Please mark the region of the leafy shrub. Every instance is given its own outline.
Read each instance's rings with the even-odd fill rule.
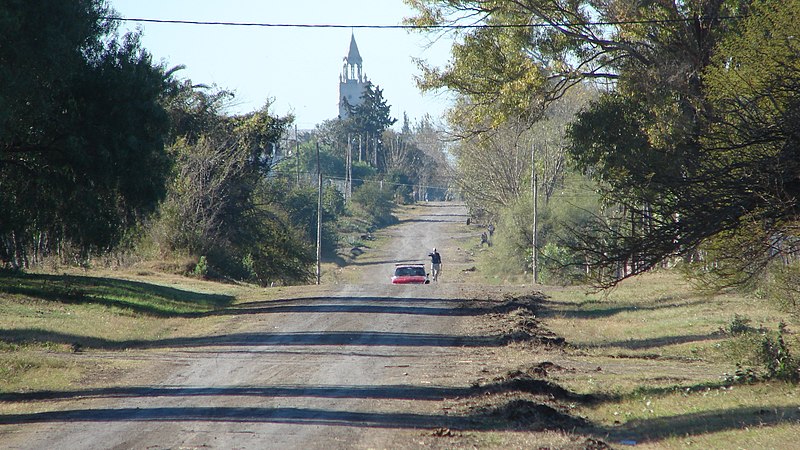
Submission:
[[[391,185],[394,192],[393,195],[395,202],[399,204],[410,204],[414,202],[413,194],[413,190],[411,186],[413,183],[410,177],[400,169],[391,169],[386,175],[386,179]]]
[[[724,379],[726,383],[735,384],[750,384],[754,383],[758,381],[758,376],[753,368],[747,367],[742,367],[742,364],[737,363],[735,372],[732,374],[725,374]]]
[[[255,261],[252,254],[248,252],[242,259],[242,265],[244,269],[247,273],[248,279],[257,279],[257,274],[255,266]]]
[[[493,242],[492,250],[488,253],[487,275],[495,275],[505,277],[510,275],[521,274],[530,269],[531,261],[531,239],[532,233],[530,222],[532,207],[530,200],[523,198],[501,211],[497,221],[496,230],[492,238]],[[481,216],[479,212],[475,212],[475,216]]]
[[[579,281],[583,279],[584,275],[580,267],[575,261],[575,255],[566,248],[559,245],[553,242],[548,242],[540,251],[539,260],[541,271],[541,282],[549,284],[571,284]]]
[[[786,329],[786,324],[782,322],[778,325],[778,331],[776,335],[764,334],[761,347],[760,356],[762,362],[765,368],[765,377],[768,379],[775,379],[795,383],[800,381],[800,360],[792,355],[789,348],[786,344],[784,337]]]
[[[731,322],[728,326],[726,331],[732,335],[738,335],[752,331],[752,329],[749,325],[750,319],[745,317],[738,314],[735,314]]]
[[[596,193],[584,186],[582,178],[572,177],[564,181],[564,186],[582,195],[554,193],[549,202],[540,196],[538,207],[538,227],[539,269],[541,281],[548,283],[570,284],[583,280],[585,276],[581,256],[570,249],[576,246],[574,230],[583,228],[593,216],[599,205]],[[498,212],[496,239],[490,256],[492,269],[498,273],[511,274],[531,270],[532,258],[531,252],[533,207],[531,196],[525,196]]]
[[[326,220],[335,220],[345,214],[345,199],[343,194],[333,186],[330,185],[325,187],[323,194],[323,207],[326,217],[323,218]]]
[[[744,330],[734,334],[735,338],[727,343],[725,348],[728,356],[736,360],[737,372],[733,375],[727,375],[726,380],[733,382],[751,382],[756,378],[760,380],[777,380],[796,383],[800,380],[800,359],[791,354],[791,350],[785,341],[786,327],[784,323],[779,323],[777,332],[770,332],[764,329],[752,329],[745,320],[739,320],[735,320],[728,329]]]
[[[393,192],[388,189],[382,189],[378,183],[372,182],[368,182],[354,190],[351,198],[352,203],[358,214],[364,216],[373,226],[385,226],[393,223],[397,220],[393,215],[393,210],[395,205],[392,200]]]
[[[203,278],[207,276],[209,269],[207,260],[205,256],[201,256],[193,271],[193,274],[198,277]]]
[[[796,261],[790,264],[784,264],[782,261],[771,265],[766,276],[757,290],[759,296],[763,297],[776,304],[777,307],[786,312],[800,316],[800,262]]]

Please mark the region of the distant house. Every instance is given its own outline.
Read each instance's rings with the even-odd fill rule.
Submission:
[[[340,74],[339,95],[339,118],[347,118],[349,114],[348,106],[356,106],[361,104],[362,100],[362,95],[368,82],[366,75],[362,71],[362,58],[360,54],[353,34],[351,34],[351,38],[348,55],[344,58],[342,73]]]

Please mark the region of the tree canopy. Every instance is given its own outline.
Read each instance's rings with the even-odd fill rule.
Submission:
[[[164,149],[164,141],[169,125],[168,117],[160,101],[170,78],[162,67],[152,64],[150,55],[140,47],[138,34],[119,36],[114,23],[103,18],[111,15],[103,0],[91,0],[30,2],[18,0],[4,2],[0,9],[0,135],[0,210],[4,211],[0,224],[0,260],[19,266],[27,264],[26,247],[47,253],[69,242],[78,255],[114,245],[121,237],[126,227],[155,209],[159,200],[165,195],[165,180],[172,165]]]
[[[422,88],[450,88],[463,98],[455,117],[475,132],[498,126],[478,108],[485,104],[499,110],[503,121],[543,117],[528,113],[556,99],[577,83],[602,82],[607,92],[582,113],[571,128],[569,154],[573,167],[597,179],[607,207],[603,215],[570,231],[582,237],[572,250],[583,255],[603,286],[648,270],[670,257],[695,255],[710,243],[731,242],[739,251],[739,260],[758,261],[761,268],[772,257],[794,249],[786,246],[795,217],[796,139],[797,45],[794,40],[800,1],[780,2],[773,0],[720,0],[644,2],[617,0],[606,2],[547,0],[518,1],[407,0],[419,13],[410,21],[420,24],[480,24],[494,27],[460,29],[451,64],[441,70],[423,65]],[[524,55],[528,65],[524,72],[493,58]],[[503,94],[508,83],[539,79],[508,95]],[[734,271],[744,268],[728,257],[723,265]],[[483,77],[487,84],[472,83],[471,77]],[[758,267],[749,266],[746,273],[756,274]],[[748,249],[748,257],[740,258],[742,248]],[[481,59],[492,63],[474,66]],[[742,236],[751,237],[744,246]]]

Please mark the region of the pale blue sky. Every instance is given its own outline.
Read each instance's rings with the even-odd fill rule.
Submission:
[[[310,128],[326,119],[335,118],[338,112],[338,78],[350,41],[351,28],[279,28],[140,23],[125,22],[123,29],[142,27],[144,45],[157,61],[164,61],[170,67],[181,64],[188,67],[178,74],[196,83],[213,84],[236,92],[238,105],[232,113],[246,112],[261,108],[269,97],[274,99],[273,112],[279,114],[294,112],[299,128]],[[199,0],[109,0],[110,5],[124,18],[264,23],[375,25],[396,25],[413,12],[400,0],[229,0],[221,1]],[[364,73],[381,88],[395,118],[401,119],[404,110],[413,121],[428,113],[437,120],[448,105],[447,96],[419,93],[412,77],[419,73],[411,58],[422,58],[443,66],[449,59],[449,41],[442,40],[428,48],[430,39],[420,34],[394,29],[354,29],[355,35],[363,61]]]

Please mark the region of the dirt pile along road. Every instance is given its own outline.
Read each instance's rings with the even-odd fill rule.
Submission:
[[[459,283],[471,264],[466,239],[473,238],[464,224],[467,212],[461,204],[435,203],[416,206],[415,213],[387,231],[392,241],[381,250],[369,250],[346,270],[355,270],[362,284],[332,284],[309,296],[300,289],[283,288],[287,294],[278,300],[259,301],[238,305],[222,335],[167,341],[159,348],[135,351],[156,361],[152,373],[120,387],[49,394],[47,411],[0,417],[0,446],[7,448],[354,448],[398,448],[425,445],[459,445],[470,431],[495,428],[513,412],[478,408],[480,418],[450,410],[446,400],[489,394],[490,388],[470,385],[487,371],[485,361],[504,340],[482,334],[473,322],[480,311],[466,301],[480,295],[484,301],[491,289]],[[395,262],[423,262],[434,245],[441,250],[444,260],[443,282],[426,286],[392,286],[387,281]],[[521,405],[540,415],[560,413],[543,405]],[[577,426],[570,417],[555,417],[567,427]]]

